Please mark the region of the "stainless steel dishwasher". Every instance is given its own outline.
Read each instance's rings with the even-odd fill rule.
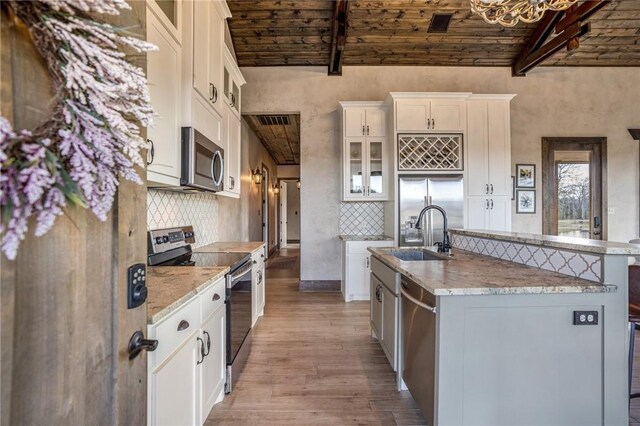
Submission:
[[[436,327],[437,316],[436,297],[415,283],[403,277],[401,283],[402,323],[402,352],[403,356],[402,371],[402,377],[406,385],[422,412],[429,425],[435,424],[434,414],[435,392]]]

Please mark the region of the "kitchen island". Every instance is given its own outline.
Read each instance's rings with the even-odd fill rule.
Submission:
[[[430,253],[419,256],[421,249],[372,248],[372,284],[389,289],[378,293],[393,295],[395,286],[400,297],[397,333],[397,366],[399,380],[404,380],[430,424],[555,424],[559,425],[628,424],[627,258],[640,250],[625,244],[531,235],[452,230],[453,256],[449,258]],[[375,310],[372,303],[372,329],[378,329],[383,349],[391,352],[390,328],[384,325],[373,327]],[[383,296],[383,306],[392,306]]]

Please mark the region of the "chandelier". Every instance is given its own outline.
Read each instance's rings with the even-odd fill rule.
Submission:
[[[471,10],[481,16],[487,22],[491,24],[498,23],[506,27],[513,27],[520,21],[527,23],[532,23],[540,20],[546,10],[559,11],[565,10],[577,2],[577,0],[470,0]]]

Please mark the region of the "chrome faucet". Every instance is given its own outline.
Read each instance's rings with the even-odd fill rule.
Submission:
[[[444,230],[443,234],[443,241],[435,244],[438,245],[438,252],[449,254],[451,249],[451,247],[448,232],[448,222],[447,215],[444,209],[437,205],[432,204],[422,209],[419,215],[415,225],[415,229],[421,229],[421,222],[425,213],[429,210],[433,209],[437,210],[442,213],[443,217],[443,226]]]

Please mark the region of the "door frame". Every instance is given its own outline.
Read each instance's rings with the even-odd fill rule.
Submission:
[[[287,181],[278,179],[278,183],[277,184],[279,188],[278,198],[279,214],[278,228],[279,240],[279,248],[282,249],[287,247],[287,224],[288,218],[287,211],[288,195],[287,193],[288,189],[288,185]]]
[[[280,186],[282,181],[297,181],[301,179],[298,177],[278,177],[277,182],[279,188]],[[278,208],[279,209],[281,208],[280,201],[280,199],[282,192],[280,188],[280,192],[277,196],[276,200]],[[297,220],[301,220],[301,209],[302,211],[301,204],[300,204],[298,212],[299,219]],[[278,233],[278,237],[280,234],[280,228],[281,224],[279,222],[277,223],[278,229],[277,228]],[[280,239],[278,239],[278,248],[282,248],[280,246]],[[301,239],[300,237],[299,243],[301,243]]]
[[[594,206],[600,205],[602,210],[600,215],[601,219],[601,240],[607,240],[608,236],[607,199],[607,137],[542,137],[542,190],[543,234],[550,235],[557,235],[557,206],[555,198],[557,192],[556,163],[554,155],[555,151],[589,151],[592,155],[591,163],[599,163],[601,170],[590,170],[590,188],[592,200],[592,210],[589,221],[598,213],[593,210]]]
[[[262,219],[262,238],[266,245],[266,258],[268,258],[268,254],[270,250],[269,245],[269,219],[270,221],[269,212],[269,188],[270,176],[269,169],[263,162],[261,165],[262,178],[261,191]]]

